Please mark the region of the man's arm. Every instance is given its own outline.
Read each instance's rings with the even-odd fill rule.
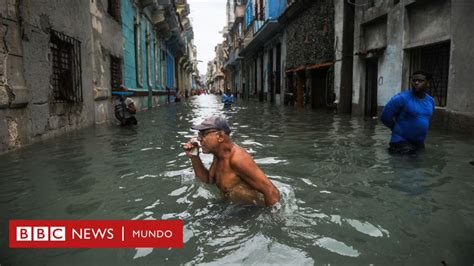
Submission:
[[[270,206],[276,204],[280,199],[280,195],[278,190],[259,167],[257,165],[251,156],[247,153],[239,152],[239,154],[233,155],[230,161],[231,168],[235,171],[237,175],[245,181],[249,186],[263,194],[265,199],[265,205]]]
[[[210,170],[206,169],[199,156],[192,156],[191,159],[192,165],[196,176],[201,182],[208,183],[214,183],[214,179],[211,174],[212,171],[211,171],[214,166],[214,160],[211,165]]]
[[[391,129],[393,129],[396,119],[403,109],[404,103],[403,97],[401,95],[397,94],[386,104],[381,115],[381,120],[384,125]]]

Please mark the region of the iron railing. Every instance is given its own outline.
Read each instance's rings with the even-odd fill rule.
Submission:
[[[437,44],[418,48],[410,49],[410,74],[417,70],[423,70],[429,72],[432,76],[430,83],[429,93],[435,100],[436,105],[442,107],[446,106],[447,100],[448,81],[449,73],[450,47],[449,41]]]
[[[119,89],[121,84],[122,84],[122,62],[121,58],[110,55],[110,67],[111,89],[113,90],[117,90]]]

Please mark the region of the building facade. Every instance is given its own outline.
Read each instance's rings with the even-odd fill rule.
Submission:
[[[89,1],[72,1],[67,5],[59,5],[53,1],[8,1],[6,5],[1,4],[1,43],[2,49],[0,53],[1,60],[0,109],[0,152],[4,152],[21,146],[34,141],[40,140],[89,125],[94,124],[94,116],[93,71],[89,66],[93,65],[92,58],[91,9]]]
[[[51,1],[24,1],[14,0],[0,6],[1,30],[0,61],[0,153],[15,149],[24,145],[83,127],[114,120],[113,109],[116,101],[112,95],[122,84],[129,89],[139,110],[151,108],[175,96],[179,97],[185,89],[191,89],[196,82],[196,54],[193,50],[193,31],[189,18],[189,6],[185,0],[166,1],[136,0],[69,1],[58,3]]]
[[[470,92],[472,66],[468,62],[473,56],[469,46],[474,42],[474,32],[469,30],[468,22],[474,6],[465,1],[437,0],[430,1],[422,0],[324,0],[320,1],[300,0],[272,1],[256,0],[241,1],[228,0],[228,22],[223,49],[227,51],[224,65],[225,84],[235,92],[241,93],[244,98],[306,108],[333,109],[338,112],[374,118],[394,94],[409,88],[411,72],[422,69],[432,73],[430,93],[436,100],[435,122],[452,129],[459,127],[468,132],[474,132],[474,98]]]
[[[474,43],[474,33],[467,24],[474,11],[474,6],[464,1],[438,0],[431,1],[413,0],[384,0],[382,1],[355,1],[355,7],[346,7],[354,9],[353,60],[353,74],[352,113],[372,117],[378,116],[382,108],[390,99],[393,95],[410,87],[411,74],[415,71],[420,69],[430,72],[433,77],[431,81],[429,94],[435,99],[436,109],[434,116],[434,122],[449,128],[470,132],[474,132],[474,97],[471,92],[473,67],[469,59],[474,58],[470,45]]]

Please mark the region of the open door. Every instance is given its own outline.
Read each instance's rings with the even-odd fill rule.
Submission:
[[[311,70],[311,87],[312,102],[311,104],[313,109],[322,109],[326,108],[326,93],[327,87],[326,89],[327,81],[326,82],[327,74],[327,69],[325,68],[323,69]]]

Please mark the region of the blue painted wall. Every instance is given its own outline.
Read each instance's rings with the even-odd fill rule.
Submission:
[[[136,89],[137,80],[136,79],[135,56],[134,26],[134,17],[136,13],[131,1],[129,0],[122,0],[121,3],[122,32],[123,38],[123,49],[124,53],[123,64],[123,82],[126,87],[132,89]]]
[[[160,53],[155,53],[155,42],[160,43],[159,36],[156,35],[152,25],[146,18],[145,14],[140,17],[140,42],[141,74],[142,74],[141,87],[137,87],[135,48],[134,21],[134,17],[136,14],[136,10],[131,0],[122,0],[121,3],[122,27],[124,57],[123,62],[123,69],[124,85],[131,90],[143,91],[147,91],[151,90],[156,91],[164,89],[159,82],[157,82],[155,75],[158,74],[158,79],[160,82],[163,78],[161,74],[161,64],[156,64],[156,60],[163,60]],[[150,43],[149,47],[150,51],[150,62],[148,62],[147,51],[147,27],[150,35]],[[149,85],[149,78],[151,81],[151,88]],[[174,68],[174,59],[171,62]],[[150,69],[149,74],[147,69],[150,65]],[[169,74],[174,75],[174,70]],[[147,9],[145,12],[149,12]]]
[[[176,88],[175,85],[174,79],[175,75],[175,65],[174,58],[167,44],[166,49],[166,85],[169,89],[173,90]]]
[[[253,19],[253,0],[249,0],[251,1],[248,1],[245,12],[245,23],[247,29],[251,23]]]
[[[265,18],[266,20],[269,19],[271,20],[276,19],[282,14],[285,9],[286,5],[286,0],[264,0],[266,1],[265,6]]]
[[[139,90],[148,91],[147,63],[146,46],[146,24],[145,26],[146,21],[144,17],[142,16],[140,20],[140,46],[141,66],[141,74],[142,78],[141,82],[142,88]]]

